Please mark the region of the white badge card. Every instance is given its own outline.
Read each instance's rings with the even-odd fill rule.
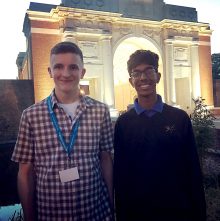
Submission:
[[[61,171],[59,171],[60,179],[62,183],[63,183],[76,180],[80,178],[79,177],[78,168],[76,167],[68,169]]]

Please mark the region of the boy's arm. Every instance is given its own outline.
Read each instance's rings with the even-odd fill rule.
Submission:
[[[102,171],[103,177],[108,189],[110,200],[112,208],[113,208],[113,201],[114,203],[113,196],[113,163],[111,153],[106,151],[102,151],[100,155],[100,160]]]
[[[33,221],[37,218],[35,216],[34,197],[35,184],[34,179],[34,171],[33,164],[31,163],[19,163],[18,182],[18,191],[20,199],[24,214],[24,220],[27,221]]]

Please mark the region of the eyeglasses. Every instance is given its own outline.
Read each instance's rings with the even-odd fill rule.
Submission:
[[[142,71],[137,71],[139,70],[135,71],[135,70],[131,72],[130,76],[135,79],[140,79],[142,76],[143,74],[145,78],[146,77],[153,78],[155,76],[156,72],[154,68],[149,68],[150,67],[146,68],[146,69]]]

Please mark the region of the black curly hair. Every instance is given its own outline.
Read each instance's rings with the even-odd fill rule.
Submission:
[[[158,71],[158,66],[159,56],[155,53],[149,50],[137,50],[132,54],[131,54],[128,61],[127,62],[127,69],[130,76],[132,71],[136,66],[137,66],[141,64],[145,64],[152,65],[154,67],[155,71]]]

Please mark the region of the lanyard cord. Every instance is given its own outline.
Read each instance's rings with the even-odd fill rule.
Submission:
[[[76,121],[72,128],[72,130],[70,136],[70,142],[68,143],[66,143],[62,132],[58,124],[58,121],[54,112],[52,108],[52,104],[51,97],[50,95],[47,99],[47,104],[50,117],[51,120],[56,131],[56,133],[61,144],[65,151],[66,151],[69,157],[72,150],[73,152],[75,142],[78,132],[79,124],[79,120]]]

